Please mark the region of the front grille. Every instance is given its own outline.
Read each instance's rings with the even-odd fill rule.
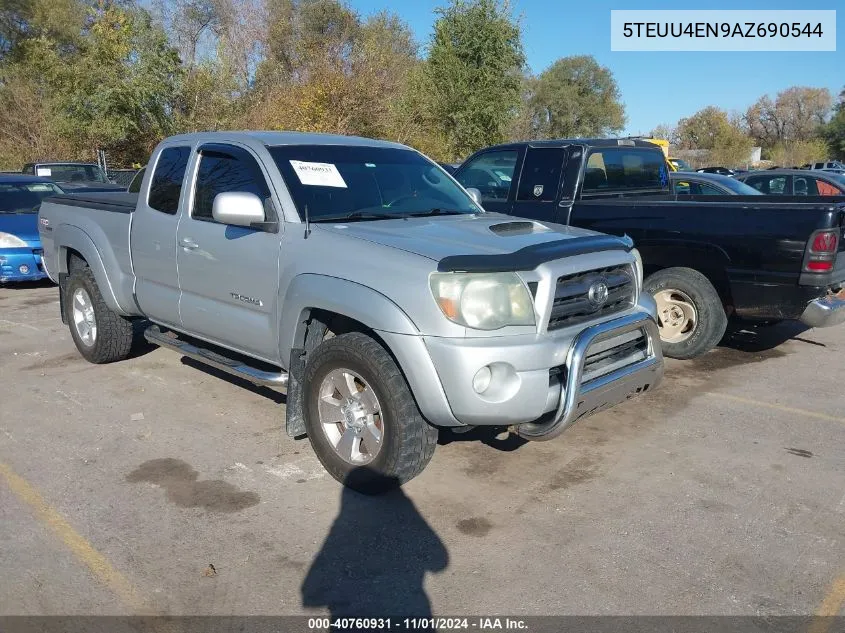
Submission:
[[[622,265],[577,273],[559,277],[557,281],[554,301],[548,325],[548,330],[554,330],[574,325],[619,312],[633,305],[636,299],[636,286],[634,272],[630,265]],[[607,296],[603,303],[591,300],[590,289],[602,281],[607,287]]]
[[[609,373],[648,358],[648,338],[642,329],[630,332],[597,342],[590,346],[585,357],[581,383],[586,383]]]

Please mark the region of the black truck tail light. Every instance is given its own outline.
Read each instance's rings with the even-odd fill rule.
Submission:
[[[805,259],[805,270],[809,272],[827,272],[833,269],[834,263],[838,248],[839,231],[831,230],[820,230],[811,235],[807,255]]]

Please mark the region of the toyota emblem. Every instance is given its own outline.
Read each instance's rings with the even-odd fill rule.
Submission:
[[[605,280],[601,279],[592,283],[588,291],[587,297],[590,303],[597,309],[602,307],[606,303],[609,293],[607,284]]]

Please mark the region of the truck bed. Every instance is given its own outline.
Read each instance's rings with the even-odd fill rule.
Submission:
[[[60,275],[68,273],[68,266],[74,252],[79,253],[88,263],[103,294],[110,296],[119,313],[129,316],[140,314],[134,299],[134,276],[130,252],[130,228],[139,194],[122,192],[91,192],[61,195],[45,199],[39,208],[39,228],[43,249],[43,261],[52,280],[59,283]]]

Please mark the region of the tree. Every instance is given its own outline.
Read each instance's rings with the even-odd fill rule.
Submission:
[[[495,0],[452,0],[447,7],[438,9],[425,67],[427,88],[431,90],[430,101],[432,117],[446,141],[449,158],[464,157],[479,148],[505,140],[509,122],[519,109],[522,72],[525,61],[521,43],[519,26],[510,16],[506,6]]]
[[[786,144],[797,141],[806,141],[816,137],[829,116],[832,104],[832,96],[827,88],[791,87],[777,94],[773,102],[769,96],[762,97],[745,112],[744,120],[752,137],[765,147],[772,147],[778,144]]]
[[[845,159],[845,89],[839,94],[839,101],[834,110],[834,114],[829,123],[823,128],[822,133],[829,147],[831,155],[835,158],[840,159]]]
[[[677,127],[667,124],[659,124],[649,133],[649,138],[664,139],[669,141],[671,146],[679,143]]]
[[[748,161],[752,145],[752,139],[744,132],[738,120],[730,118],[727,112],[714,106],[708,106],[691,116],[680,120],[677,127],[678,144],[680,149],[702,149],[709,150],[709,157],[712,164],[727,165],[742,165]]]
[[[529,105],[534,117],[537,128],[535,132],[537,137],[556,138],[601,136],[622,131],[626,120],[617,85],[609,69],[599,65],[592,56],[573,56],[560,59],[538,76]]]

